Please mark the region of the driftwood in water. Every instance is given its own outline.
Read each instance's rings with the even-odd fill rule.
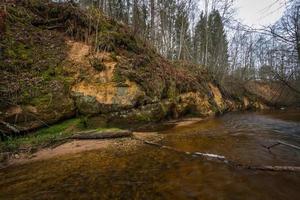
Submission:
[[[270,171],[277,171],[296,172],[300,172],[300,166],[255,166],[240,164],[234,161],[228,160],[225,157],[225,156],[207,153],[197,152],[187,152],[171,147],[152,142],[137,138],[134,138],[141,141],[146,144],[164,149],[170,150],[179,153],[196,157],[200,157],[207,160],[214,161],[222,162],[223,163],[233,167],[238,168],[253,170]]]
[[[188,152],[182,151],[178,149],[171,147],[167,146],[152,142],[144,140],[138,138],[134,138],[141,141],[146,144],[154,146],[165,149],[177,152],[178,153],[194,156],[199,157],[201,157],[208,160],[220,161],[222,162],[231,163],[233,162],[228,161],[224,156],[213,154],[197,152]]]
[[[295,145],[291,144],[281,141],[277,141],[276,143],[269,146],[267,146],[263,145],[263,147],[267,148],[269,150],[274,147],[279,146],[277,145],[282,145],[290,147],[295,149],[300,150],[300,147]]]
[[[296,166],[246,166],[243,168],[247,168],[253,170],[271,171],[281,171],[296,172],[300,172],[300,167]]]
[[[96,139],[110,139],[115,138],[130,137],[132,136],[132,132],[127,130],[121,130],[111,131],[113,130],[107,131],[102,131],[92,130],[90,131],[80,132],[68,138],[71,139],[83,140]]]

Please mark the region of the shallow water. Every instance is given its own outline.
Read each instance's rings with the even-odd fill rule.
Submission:
[[[62,156],[58,158],[21,165],[0,170],[0,199],[204,199],[300,199],[300,173],[255,171],[244,169],[236,169],[220,163],[205,161],[195,157],[184,155],[150,146],[137,146],[130,148],[119,148],[85,152],[78,154]],[[300,112],[277,111],[277,112],[243,113],[233,113],[184,127],[170,128],[159,132],[164,136],[161,144],[167,145],[183,151],[212,153],[226,156],[226,158],[243,164],[254,165],[283,165],[300,166],[300,151],[286,146],[276,146],[269,151],[262,145],[270,145],[279,140],[295,145],[300,146]]]

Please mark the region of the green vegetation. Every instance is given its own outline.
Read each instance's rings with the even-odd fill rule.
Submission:
[[[172,62],[155,52],[150,44],[146,43],[138,33],[123,25],[102,15],[100,11],[96,9],[87,10],[83,11],[78,7],[68,3],[57,4],[53,3],[44,4],[34,0],[28,0],[26,4],[22,4],[7,7],[9,16],[6,22],[7,28],[0,43],[0,48],[4,50],[0,54],[0,76],[4,77],[0,89],[0,105],[4,108],[4,112],[0,112],[0,118],[9,123],[31,130],[44,125],[39,119],[51,124],[62,119],[73,117],[82,102],[74,98],[78,93],[83,96],[84,102],[93,102],[86,105],[89,111],[96,115],[102,112],[102,118],[91,120],[89,115],[83,116],[79,119],[73,119],[38,131],[29,135],[11,139],[1,143],[0,151],[16,151],[21,148],[35,148],[55,143],[63,139],[76,131],[89,128],[95,129],[106,126],[110,121],[109,117],[110,111],[115,112],[113,118],[121,117],[123,111],[134,108],[135,112],[124,115],[124,121],[141,122],[159,121],[168,118],[177,118],[183,114],[202,114],[194,104],[198,104],[197,98],[193,96],[185,102],[179,102],[178,96],[187,93],[199,93],[204,97],[211,97],[211,90],[207,83],[214,83],[218,88],[222,88],[214,82],[212,76],[201,66],[185,61]],[[78,83],[84,83],[83,91],[91,85],[99,85],[110,79],[110,73],[100,73],[106,69],[102,59],[97,53],[103,53],[103,60],[108,62],[115,61],[113,71],[113,82],[116,82],[117,92],[115,96],[113,87],[106,91],[108,99],[113,99],[108,103],[101,103],[101,108],[97,104],[95,94],[82,94],[72,87]],[[127,80],[136,83],[142,94],[133,95],[129,100],[128,107],[120,106],[117,96],[126,89],[131,92],[130,84],[125,84]],[[87,51],[84,58],[79,57],[84,53],[76,51],[81,48],[73,49],[73,44],[82,44],[90,46],[95,52]],[[8,117],[3,113],[12,105],[21,107]],[[213,98],[209,98],[212,112],[220,112]],[[224,36],[218,13],[215,13],[220,28],[217,32]],[[214,44],[219,42],[216,35],[211,45],[217,50]],[[187,52],[182,52],[180,58],[187,58]],[[236,89],[233,94],[227,95],[232,99],[236,97]],[[205,44],[199,34],[199,44]],[[217,52],[209,50],[209,55]],[[108,53],[112,59],[106,59]],[[107,69],[111,69],[111,65],[107,64]],[[241,98],[246,91],[242,90]],[[104,79],[103,75],[107,75],[108,79]],[[91,65],[95,70],[89,70]],[[102,75],[96,78],[97,73]],[[225,39],[221,42],[226,43]],[[211,19],[211,23],[215,20]]]
[[[38,28],[32,25],[36,20],[36,15],[28,8],[21,6],[7,6],[7,14],[8,16],[5,22],[6,27],[3,39],[0,40],[0,49],[2,50],[0,53],[0,77],[6,77],[2,80],[2,84],[6,87],[1,88],[0,95],[0,103],[2,107],[10,104],[25,104],[30,103],[31,100],[45,94],[50,93],[51,90],[56,91],[59,85],[65,84],[61,63],[66,56],[66,45],[62,34]]]
[[[75,119],[70,119],[58,124],[52,125],[53,126],[43,128],[37,131],[27,135],[8,139],[4,141],[0,142],[0,152],[17,152],[21,150],[26,150],[35,151],[40,147],[44,147],[54,145],[67,138],[73,134],[80,131],[88,130],[88,126],[84,125],[82,118],[73,118]],[[103,127],[99,127],[94,130],[101,131],[116,131],[122,129],[112,127],[110,128]]]
[[[61,123],[49,127],[43,128],[31,134],[15,138],[10,138],[7,140],[0,143],[0,151],[17,151],[21,148],[28,148],[35,149],[41,146],[46,146],[54,143],[71,135],[73,131],[82,129],[82,127],[79,119],[75,118],[76,119],[71,119]]]
[[[100,72],[105,70],[106,68],[107,67],[103,64],[102,60],[101,60],[98,58],[91,58],[89,61],[92,67],[95,69]]]

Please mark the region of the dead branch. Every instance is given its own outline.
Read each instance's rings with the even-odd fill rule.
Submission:
[[[300,150],[300,147],[295,145],[291,144],[281,141],[277,141],[277,142],[269,146],[261,145],[264,147],[268,149],[269,150],[274,147],[279,146],[277,145],[282,145],[290,147],[295,149]]]
[[[272,71],[273,73],[279,80],[280,81],[290,89],[298,94],[300,94],[300,91],[296,88],[291,85],[288,81],[288,80],[285,79],[279,75],[280,74],[274,71]],[[292,75],[291,73],[290,77]]]
[[[64,28],[64,25],[60,24],[58,25],[56,25],[47,27],[48,30],[60,29]]]
[[[214,154],[198,152],[187,152],[171,147],[163,145],[153,142],[134,137],[134,139],[141,141],[145,144],[153,146],[160,148],[169,150],[174,152],[183,154],[195,157],[200,157],[207,160],[211,161],[215,161],[223,163],[232,167],[245,169],[254,170],[268,171],[287,172],[300,172],[300,166],[254,166],[241,164],[234,161],[228,160],[227,160],[225,156],[218,155]],[[292,145],[282,142],[279,143],[289,146],[299,148],[296,146]]]
[[[296,166],[248,166],[248,169],[254,170],[271,171],[279,171],[296,172],[300,172],[300,167]]]
[[[47,26],[55,24],[61,23],[65,21],[63,17],[59,18],[58,18],[46,20],[37,20],[32,22],[32,25],[37,26]]]
[[[18,128],[15,127],[15,126],[8,123],[4,121],[0,120],[0,124],[2,124],[3,125],[14,133],[20,133],[20,129],[19,131]]]

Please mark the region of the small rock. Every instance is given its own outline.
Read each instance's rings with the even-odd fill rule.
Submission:
[[[19,154],[15,154],[14,156],[17,160],[18,158],[19,160],[20,156]]]

